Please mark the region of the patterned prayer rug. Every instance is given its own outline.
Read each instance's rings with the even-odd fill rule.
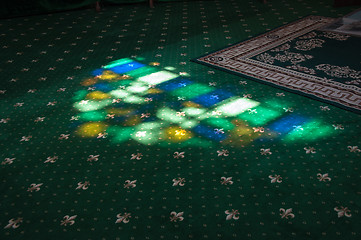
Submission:
[[[281,88],[332,104],[339,107],[360,113],[361,109],[361,68],[360,63],[361,39],[354,36],[319,30],[334,21],[335,19],[316,16],[310,16],[268,32],[259,36],[206,55],[194,60],[196,62],[218,68]]]

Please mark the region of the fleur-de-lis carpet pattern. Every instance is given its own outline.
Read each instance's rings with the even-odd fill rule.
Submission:
[[[106,7],[99,13],[93,9],[0,20],[0,130],[0,162],[1,176],[0,219],[1,239],[277,239],[360,239],[360,205],[361,199],[360,178],[361,140],[360,115],[291,93],[188,61],[203,54],[257,35],[311,14],[333,18],[341,17],[355,9],[351,7],[334,9],[330,2],[271,0],[266,4],[256,1],[235,1],[158,2],[153,10],[144,3]]]

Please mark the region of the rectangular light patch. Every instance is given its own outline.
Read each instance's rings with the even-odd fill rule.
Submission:
[[[178,77],[178,75],[167,71],[160,71],[138,78],[138,81],[141,81],[151,85],[156,85],[170,80]]]
[[[157,72],[158,70],[156,68],[147,66],[144,66],[144,67],[133,70],[126,73],[128,75],[135,79],[135,78],[139,78],[150,74],[153,73]]]
[[[134,60],[132,60],[128,58],[125,58],[121,59],[114,61],[111,62],[107,65],[102,68],[107,69],[114,67],[125,64],[132,62]]]
[[[222,115],[231,116],[235,116],[247,110],[248,109],[253,108],[259,105],[260,103],[256,101],[245,98],[238,98],[236,99],[221,105],[217,107],[217,111],[218,110],[222,112]]]
[[[193,84],[185,86],[186,87],[179,88],[170,92],[171,95],[179,97],[184,97],[182,98],[189,99],[194,98],[201,95],[206,94],[213,91],[214,89],[204,84],[197,83],[193,83]]]
[[[109,94],[110,94],[114,97],[119,98],[123,98],[129,95],[129,93],[128,92],[124,90],[118,89],[119,90],[114,90],[109,92]]]

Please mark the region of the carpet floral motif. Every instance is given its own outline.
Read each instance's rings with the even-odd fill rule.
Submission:
[[[347,78],[360,79],[361,77],[361,71],[358,71],[351,69],[347,66],[344,67],[331,65],[329,64],[321,64],[316,66],[316,69],[324,72],[328,75],[332,77],[343,78]]]

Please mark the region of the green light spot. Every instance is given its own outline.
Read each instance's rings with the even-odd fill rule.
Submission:
[[[132,60],[128,58],[125,58],[121,59],[111,62],[107,65],[102,68],[107,69],[112,68],[119,65],[126,64],[133,61],[134,60]]]
[[[221,118],[209,118],[202,121],[207,125],[209,125],[218,128],[218,129],[231,130],[235,127],[234,126],[229,120]]]
[[[167,66],[163,68],[170,71],[173,71],[177,69],[175,67]]]
[[[183,129],[189,129],[193,128],[198,125],[198,122],[194,120],[187,120],[189,121],[182,122],[179,126]]]
[[[119,143],[124,142],[130,140],[131,136],[134,132],[134,128],[130,127],[123,127],[115,126],[111,126],[105,131],[113,138],[111,138],[114,143]]]
[[[201,95],[206,94],[214,90],[214,89],[206,85],[197,83],[195,83],[185,87],[176,89],[176,90],[170,92],[171,95],[179,97],[183,97],[187,99],[193,98]]]
[[[124,90],[119,89],[117,90],[113,90],[109,92],[109,94],[116,98],[123,98],[128,96],[129,94],[128,92]]]
[[[295,126],[295,129],[290,132],[285,138],[285,140],[291,141],[298,140],[306,141],[311,141],[334,134],[334,131],[332,127],[328,125],[326,125],[319,121],[315,120],[310,122],[309,122],[301,126]]]
[[[161,126],[161,124],[157,122],[146,122],[148,123],[143,123],[136,126],[134,133],[131,136],[131,138],[143,144],[150,145],[150,144],[154,144],[160,141],[163,137],[164,133],[160,130]]]
[[[254,112],[255,111],[248,112],[246,111],[237,117],[243,120],[247,120],[251,125],[258,126],[263,125],[279,117],[283,114],[283,112],[271,109],[272,108],[261,107],[263,106],[259,106],[251,110],[257,110]]]
[[[126,97],[125,97],[123,101],[127,103],[140,104],[141,104],[145,103],[144,98],[143,98],[136,96],[131,95]]]
[[[108,83],[109,84],[114,88],[118,88],[123,86],[125,87],[130,85],[133,81],[134,80],[121,80],[119,81]]]
[[[105,120],[107,113],[104,111],[91,111],[87,112],[83,112],[79,114],[80,118],[80,120],[85,121],[100,121]]]
[[[128,75],[134,78],[138,78],[143,77],[150,74],[158,71],[157,69],[153,67],[145,66],[146,67],[142,67],[128,72],[125,74]]]
[[[136,57],[135,59],[139,61],[144,61],[146,59],[143,57]]]
[[[86,90],[80,90],[76,92],[75,93],[75,94],[72,99],[75,101],[79,101],[85,98],[85,97],[89,92]]]
[[[104,100],[98,101],[92,101],[90,100],[77,102],[73,105],[74,107],[75,108],[82,112],[85,112],[98,110],[103,108],[111,104],[112,102],[112,100],[108,99]]]
[[[191,116],[198,116],[202,114],[207,110],[202,108],[197,108],[190,107],[182,109],[182,111],[184,111],[186,115]]]
[[[156,115],[158,118],[168,122],[174,123],[178,123],[178,124],[187,120],[185,117],[181,116],[177,116],[177,111],[176,111],[172,109],[168,108],[164,107],[166,108],[159,109],[156,114]]]

